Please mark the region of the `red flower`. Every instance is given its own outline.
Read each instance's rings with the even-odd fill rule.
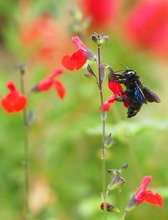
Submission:
[[[54,17],[48,14],[44,14],[34,19],[29,21],[29,23],[25,24],[22,28],[20,36],[22,45],[26,50],[27,55],[31,57],[33,61],[35,61],[39,63],[41,61],[42,65],[43,65],[52,69],[56,64],[56,62],[60,63],[60,59],[67,50],[70,50],[67,46],[67,41],[66,37],[67,35],[64,30],[60,27],[62,25],[58,23],[58,22]]]
[[[163,201],[161,196],[158,194],[156,193],[155,195],[152,191],[146,190],[146,189],[149,183],[152,179],[152,177],[150,176],[145,176],[144,179],[143,179],[141,184],[134,196],[135,196],[136,203],[139,204],[143,202],[144,201],[145,201],[151,204],[155,205],[159,205],[161,207],[163,205]]]
[[[61,60],[63,66],[69,70],[73,71],[73,70],[77,69],[76,70],[80,69],[86,62],[87,60],[87,52],[86,54],[87,49],[86,47],[79,38],[78,36],[74,36],[76,37],[72,37],[72,41],[78,48],[78,50],[70,56],[68,55],[67,55],[62,58],[62,62]]]
[[[4,110],[8,112],[9,113],[19,112],[23,110],[25,107],[27,103],[27,98],[18,91],[16,87],[12,81],[8,81],[7,84],[8,89],[9,87],[10,92],[1,100],[1,104]]]
[[[146,202],[153,205],[157,205],[161,207],[163,206],[163,200],[161,196],[160,195],[149,190],[146,190],[147,187],[149,183],[152,179],[152,177],[150,176],[145,176],[140,186],[133,197],[131,201],[128,205],[127,207],[129,211],[130,210],[135,207],[135,206],[140,204],[145,201]]]
[[[76,69],[77,70],[79,69],[86,63],[87,59],[94,60],[96,60],[96,58],[94,54],[87,48],[86,47],[82,42],[78,36],[74,36],[76,37],[72,37],[72,41],[78,48],[78,50],[71,55],[72,56],[67,55],[63,57],[61,61],[63,66],[69,70],[72,71]]]
[[[63,99],[65,95],[65,88],[61,82],[57,80],[55,80],[55,76],[56,77],[64,72],[63,71],[62,69],[56,69],[53,73],[41,81],[40,81],[36,87],[32,89],[33,93],[34,91],[36,92],[47,91],[53,86],[54,86],[57,93],[60,98]]]
[[[168,32],[168,4],[167,0],[152,0],[154,1],[148,0],[144,0],[142,1],[138,1],[138,2],[130,13],[125,23],[126,35],[131,42],[134,42],[139,46],[143,48],[152,49],[153,51],[162,53],[167,54],[168,46],[168,40],[167,36]]]
[[[109,25],[113,21],[114,21],[119,10],[119,1],[117,0],[99,0],[95,1],[91,0],[80,0],[82,10],[84,10],[84,14],[88,17],[91,17],[92,25],[94,27],[101,27],[105,28],[105,26]]]
[[[122,87],[120,83],[118,82],[112,81],[114,80],[110,80],[108,84],[109,89],[115,94],[111,96],[109,96],[109,98],[104,104],[104,111],[107,112],[110,110],[111,104],[115,102],[118,96],[120,96],[122,98],[126,98],[126,95],[122,92],[124,92]],[[128,99],[127,101],[124,101],[124,106],[127,108],[128,107],[130,103]],[[99,110],[102,111],[102,107],[100,106]]]

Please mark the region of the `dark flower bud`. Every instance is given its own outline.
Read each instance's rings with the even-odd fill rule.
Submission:
[[[106,148],[110,148],[112,145],[113,143],[114,145],[114,142],[112,138],[111,133],[110,133],[105,140],[104,144]],[[108,172],[109,172],[109,171],[108,170]]]
[[[90,79],[95,79],[97,83],[97,78],[90,65],[87,65],[87,70],[88,72],[84,74],[84,75]]]
[[[108,212],[113,212],[120,213],[120,210],[111,204],[110,203],[106,203],[106,207]],[[100,207],[103,211],[104,209],[104,203],[101,203]]]
[[[111,181],[107,187],[107,190],[110,191],[117,189],[115,188],[120,188],[125,182],[126,184],[126,180],[122,177],[121,178],[119,173],[115,176],[113,176]]]
[[[98,35],[95,31],[94,33],[91,37],[93,41],[97,44],[98,39]]]
[[[26,72],[26,68],[25,64],[17,64],[16,67],[16,69],[20,70],[19,71],[22,75]]]
[[[123,164],[119,170],[119,171],[121,174],[123,170],[127,169],[128,165],[129,164]]]
[[[108,169],[107,172],[112,174],[113,175],[117,175],[118,174],[118,170],[116,169]]]
[[[98,45],[100,46],[101,45],[108,40],[108,36],[103,34],[102,32],[102,34],[98,34],[95,32],[92,36],[92,40]]]

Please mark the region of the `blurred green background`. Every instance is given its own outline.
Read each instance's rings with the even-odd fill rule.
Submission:
[[[33,112],[35,118],[28,130],[29,141],[30,175],[30,206],[34,220],[84,220],[103,219],[103,213],[100,209],[102,184],[101,163],[101,121],[98,109],[100,101],[96,84],[83,76],[87,69],[83,68],[79,71],[70,72],[66,71],[59,79],[63,82],[67,91],[65,99],[60,101],[53,89],[46,93],[32,94],[29,98],[28,109]],[[117,21],[103,31],[109,36],[109,40],[102,48],[102,62],[107,63],[117,70],[125,68],[119,64],[124,64],[138,72],[143,79],[144,84],[159,95],[162,103],[144,105],[136,117],[130,119],[126,119],[126,109],[119,103],[114,103],[107,117],[107,134],[112,133],[115,143],[107,152],[107,168],[120,168],[122,164],[128,163],[128,169],[122,174],[127,181],[123,188],[123,200],[124,206],[128,203],[131,196],[136,190],[145,175],[152,175],[153,179],[149,188],[163,196],[165,204],[163,208],[148,205],[144,203],[129,213],[126,219],[130,220],[134,219],[139,220],[143,218],[155,220],[167,220],[168,212],[167,206],[168,188],[168,157],[167,136],[168,122],[167,112],[168,106],[167,98],[168,88],[167,84],[168,70],[167,59],[144,49],[138,48],[127,42],[119,24],[125,14],[134,3],[133,1],[125,1]],[[74,51],[70,37],[79,33],[73,33],[73,19],[69,13],[69,8],[77,2],[46,0],[29,1],[16,1],[9,0],[0,2],[0,98],[7,94],[6,81],[10,78],[19,88],[19,74],[16,68],[16,64],[25,63],[27,70],[25,78],[27,92],[44,77],[51,73],[56,67],[60,66],[61,55],[69,54]],[[23,124],[22,113],[8,114],[0,108],[0,220],[16,220],[23,219],[24,177],[23,163],[24,159],[23,138]],[[44,56],[34,55],[38,50],[37,42],[32,41],[27,45],[22,44],[21,33],[27,25],[33,24],[33,19],[44,14],[52,16],[52,20],[59,25],[58,31],[62,28],[60,33],[54,35],[57,49],[59,44],[67,43],[55,60],[49,59]],[[80,34],[86,45],[92,50],[96,52],[96,47],[90,38],[92,31],[102,31],[101,27],[93,30],[87,29]],[[119,207],[121,206],[117,191],[109,195],[109,201]],[[106,100],[111,94],[107,87],[107,81],[104,81],[104,96]],[[108,219],[120,219],[116,214],[108,213]]]

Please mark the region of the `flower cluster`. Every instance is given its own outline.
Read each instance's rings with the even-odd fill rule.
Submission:
[[[67,69],[71,71],[78,70],[83,67],[83,66],[89,58],[89,60],[97,61],[96,55],[91,52],[83,43],[78,36],[74,36],[73,38],[72,36],[72,41],[78,48],[78,50],[71,55],[72,56],[67,55],[63,57],[61,61],[63,66]],[[104,104],[104,111],[107,112],[111,109],[110,108],[111,104],[115,102],[119,96],[123,98],[126,98],[126,94],[125,96],[124,91],[121,85],[117,80],[115,76],[115,75],[110,67],[108,67],[108,71],[110,72],[109,76],[109,80],[108,87],[113,93],[113,95],[109,97],[109,98]],[[102,39],[99,43],[104,42],[107,40],[106,36],[101,35]],[[127,108],[129,105],[129,101],[127,100],[128,101],[124,101],[124,106]],[[89,65],[88,65],[90,70],[89,70],[93,77],[94,75],[95,79],[96,77],[92,70],[91,70]],[[97,42],[95,38],[97,34],[93,34],[95,35],[92,35],[93,41]],[[99,107],[100,111],[102,111],[102,106]]]
[[[23,94],[18,90],[13,82],[9,80],[8,82],[7,80],[7,86],[10,91],[3,99],[2,97],[1,104],[2,108],[8,113],[13,113],[22,111],[26,107],[28,100],[27,102],[27,98],[25,94]],[[32,92],[44,92],[49,90],[53,87],[54,87],[58,95],[61,99],[64,99],[66,91],[65,87],[64,86],[61,81],[54,79],[57,77],[61,74],[63,73],[63,69],[59,68],[52,73],[52,74],[48,76],[44,79],[39,82],[31,91]]]
[[[152,205],[157,205],[160,207],[162,207],[164,202],[163,201],[162,197],[157,193],[153,193],[152,191],[146,189],[149,183],[152,179],[152,177],[150,176],[145,176],[142,181],[141,185],[133,196],[131,200],[127,206],[125,210],[125,212],[124,217],[125,217],[127,213],[143,202],[146,202]],[[108,185],[110,186],[108,190],[114,190],[114,189],[122,186],[125,181],[124,182],[122,177],[121,179],[119,172],[118,171],[114,169],[109,171],[113,173],[113,174],[116,173],[112,179],[111,183]],[[120,210],[113,205],[107,202],[106,204],[106,208],[108,212],[115,212],[120,213]],[[104,203],[101,203],[100,207],[103,211],[104,209]]]

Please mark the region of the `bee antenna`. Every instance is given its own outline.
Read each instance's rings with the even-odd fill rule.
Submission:
[[[126,65],[121,63],[120,65],[121,65],[127,68],[126,69],[127,70],[128,70],[128,66],[126,66]],[[125,71],[125,69],[124,70],[122,69],[120,70],[115,71],[115,73],[123,71]]]
[[[126,67],[127,71],[128,70],[128,66],[127,66],[124,64],[121,63],[119,64],[125,67]]]
[[[126,70],[121,70],[123,69],[115,71],[115,73],[123,71],[124,71]]]

